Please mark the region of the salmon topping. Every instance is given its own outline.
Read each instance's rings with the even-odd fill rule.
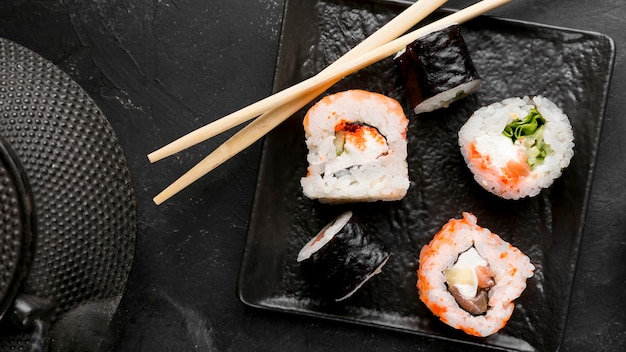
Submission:
[[[489,288],[495,285],[494,276],[487,263],[478,253],[474,246],[461,254],[454,265],[444,271],[445,277],[449,292],[455,299],[461,308],[473,315],[480,315],[485,313],[488,309],[488,294]]]

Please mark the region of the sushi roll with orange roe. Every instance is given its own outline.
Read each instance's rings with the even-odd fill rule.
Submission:
[[[506,99],[479,109],[471,116],[458,133],[461,152],[469,168],[480,186],[492,193],[506,199],[516,199],[536,196],[543,189],[551,186],[569,164],[574,152],[574,141],[573,131],[568,118],[554,103],[542,96],[525,96]]]
[[[311,199],[317,199],[321,202],[330,203],[385,201],[399,200],[405,196],[409,186],[406,135],[408,120],[401,105],[394,99],[381,94],[362,90],[349,90],[326,96],[309,109],[303,121],[308,151],[307,160],[309,165],[307,175],[300,180],[304,194]]]
[[[477,218],[472,214],[465,212],[462,219],[451,219],[420,252],[417,286],[420,300],[443,322],[470,335],[482,337],[494,334],[505,326],[514,310],[514,301],[525,291],[527,279],[534,275],[534,267],[529,258],[518,249],[487,229],[477,225]]]

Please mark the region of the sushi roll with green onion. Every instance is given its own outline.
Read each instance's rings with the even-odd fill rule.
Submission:
[[[573,131],[568,118],[559,107],[543,96],[526,96],[506,99],[478,109],[461,128],[458,134],[458,142],[463,156],[477,183],[489,192],[506,199],[516,199],[536,196],[543,189],[551,186],[569,164],[574,152],[574,140]]]

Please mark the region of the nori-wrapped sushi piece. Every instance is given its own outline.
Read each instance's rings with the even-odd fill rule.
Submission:
[[[394,60],[404,77],[411,106],[417,114],[447,107],[453,102],[475,92],[481,85],[482,81],[474,65],[458,25],[453,25],[427,34],[408,44],[405,50],[397,55]]]
[[[302,263],[304,274],[315,293],[325,298],[341,301],[349,297],[374,275],[379,273],[387,261],[390,255],[383,242],[354,218],[353,213],[349,211],[342,214],[324,228],[302,248],[298,256],[298,262]]]

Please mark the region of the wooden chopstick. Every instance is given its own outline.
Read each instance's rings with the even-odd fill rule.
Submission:
[[[156,204],[161,203],[194,181],[191,175],[204,175],[249,146],[290,116],[321,94],[333,84],[334,82],[319,88],[313,93],[267,112],[234,135],[215,150],[207,157],[160,194],[153,199]],[[441,6],[446,0],[419,0],[405,10],[334,62],[325,71],[369,51],[399,36]],[[207,125],[163,147],[148,155],[149,161],[154,162],[200,142],[211,137],[214,131],[211,126]],[[213,130],[212,133],[207,134],[205,130]]]
[[[448,0],[419,0],[413,4],[359,44],[339,58],[320,73],[326,72],[330,69],[335,68],[351,59],[363,54],[398,37],[431,13],[444,4]],[[267,111],[262,111],[254,116],[255,111],[249,107],[235,112],[193,131],[158,149],[148,155],[149,162],[155,162],[201,142],[251,119]],[[246,114],[247,111],[254,111],[249,113]],[[306,105],[308,101],[301,105]]]
[[[276,114],[270,114],[273,119],[260,118],[252,122],[169,186],[152,199],[156,204],[160,204],[224,162],[253,143],[279,124],[300,108],[296,102],[292,105],[286,103],[295,101],[300,102],[312,100],[333,84],[347,75],[392,55],[405,48],[407,44],[432,31],[454,24],[460,24],[505,4],[512,0],[484,0],[414,31],[355,58],[348,60],[340,65],[331,66],[310,79],[291,87],[239,111],[241,115],[249,119],[250,113],[278,106]]]

